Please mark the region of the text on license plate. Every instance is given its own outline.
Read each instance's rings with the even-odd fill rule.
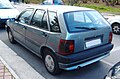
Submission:
[[[93,39],[95,40],[87,41],[86,44],[87,49],[88,48],[92,46],[94,46],[100,44],[101,44],[101,39]]]

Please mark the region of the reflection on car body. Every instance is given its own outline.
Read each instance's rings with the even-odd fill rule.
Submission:
[[[110,52],[110,51],[113,47],[113,44],[111,44],[112,39],[112,35],[111,28],[109,24],[100,14],[100,13],[92,9],[81,7],[70,6],[62,5],[39,5],[41,6],[32,7],[25,10],[14,20],[16,21],[10,20],[7,21],[7,27],[8,37],[10,42],[13,43],[16,41],[18,42],[42,58],[44,62],[45,66],[49,73],[54,74],[58,74],[61,70],[62,69],[67,70],[71,70],[76,69],[79,67],[83,67],[90,64],[98,61],[108,56]],[[98,20],[99,18],[99,22],[97,22]]]
[[[120,62],[117,63],[111,68],[107,74],[104,79],[120,79]]]

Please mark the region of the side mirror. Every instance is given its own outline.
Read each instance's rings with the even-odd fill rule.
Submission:
[[[105,75],[104,79],[120,79],[120,62],[119,62],[113,66],[108,72],[106,76]]]

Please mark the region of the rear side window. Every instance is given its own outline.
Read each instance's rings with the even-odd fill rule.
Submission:
[[[51,32],[60,32],[60,29],[58,21],[57,13],[55,12],[53,12],[49,11],[48,14],[49,14],[49,18],[50,28]]]

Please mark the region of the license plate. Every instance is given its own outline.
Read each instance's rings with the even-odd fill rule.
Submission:
[[[101,39],[93,39],[95,40],[88,41],[86,42],[86,46],[87,48],[97,45],[101,44]]]

